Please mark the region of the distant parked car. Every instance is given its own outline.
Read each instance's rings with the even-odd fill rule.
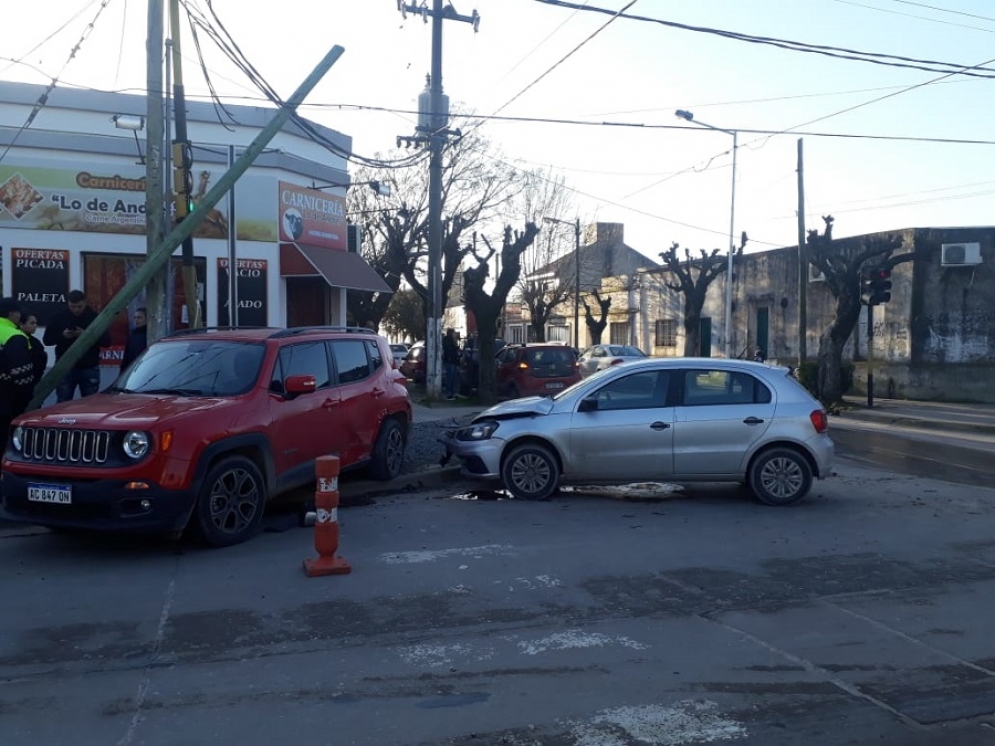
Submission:
[[[808,494],[813,479],[829,477],[834,459],[834,445],[829,436],[827,411],[784,368],[746,361],[703,358],[644,359],[604,369],[550,398],[534,397],[501,403],[477,415],[467,427],[446,432],[441,438],[449,454],[461,458],[465,475],[501,480],[512,496],[522,499],[547,499],[562,484],[616,484],[646,481],[697,482],[744,482],[759,500],[770,505],[790,505]]]
[[[470,336],[466,340],[461,351],[460,362],[460,393],[468,396],[478,389],[479,381],[479,352],[478,341],[475,336]],[[493,350],[496,356],[507,344],[504,339],[498,338],[494,340]]]
[[[578,359],[581,377],[586,377],[600,370],[632,360],[647,358],[646,354],[636,347],[625,345],[595,345],[584,351]]]
[[[426,374],[426,366],[427,352],[424,341],[419,341],[414,343],[408,351],[400,366],[400,371],[405,377],[418,384],[424,383]]]
[[[495,379],[497,394],[514,398],[537,395],[544,396],[554,394],[579,381],[581,377],[578,371],[576,358],[571,348],[561,344],[534,343],[507,346],[495,357],[496,371]]]
[[[395,366],[399,369],[409,350],[408,345],[403,343],[391,343],[390,348]]]

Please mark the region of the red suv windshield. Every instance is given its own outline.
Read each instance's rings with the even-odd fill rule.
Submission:
[[[163,341],[150,347],[141,358],[118,379],[111,390],[115,392],[156,394],[173,393],[191,396],[231,396],[245,393],[257,380],[265,352],[264,344],[208,339],[201,337]]]

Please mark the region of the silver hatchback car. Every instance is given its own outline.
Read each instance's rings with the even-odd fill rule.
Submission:
[[[550,398],[532,397],[498,404],[475,417],[470,426],[446,432],[441,439],[449,455],[460,457],[465,475],[500,479],[514,498],[547,500],[561,484],[615,484],[642,481],[703,482],[741,482],[747,484],[758,499],[770,505],[788,505],[799,500],[809,492],[813,479],[829,476],[834,459],[834,445],[828,434],[828,416],[822,406],[791,375],[787,368],[739,360],[700,358],[641,359],[598,372]]]

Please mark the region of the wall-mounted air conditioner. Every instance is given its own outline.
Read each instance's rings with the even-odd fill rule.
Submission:
[[[955,244],[941,244],[941,265],[945,267],[968,266],[974,266],[982,263],[980,247],[980,243],[959,243]]]
[[[815,265],[810,263],[808,267],[808,272],[809,282],[821,282],[826,280],[824,273]]]

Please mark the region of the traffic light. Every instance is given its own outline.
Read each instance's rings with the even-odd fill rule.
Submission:
[[[192,197],[193,187],[192,164],[193,164],[191,143],[183,141],[175,141],[172,147],[173,167],[173,184],[175,195],[175,217],[177,222],[183,220],[193,209]]]
[[[867,303],[870,305],[876,305],[886,303],[891,299],[891,293],[892,283],[890,279],[892,270],[884,268],[877,268],[869,272],[867,283]]]

